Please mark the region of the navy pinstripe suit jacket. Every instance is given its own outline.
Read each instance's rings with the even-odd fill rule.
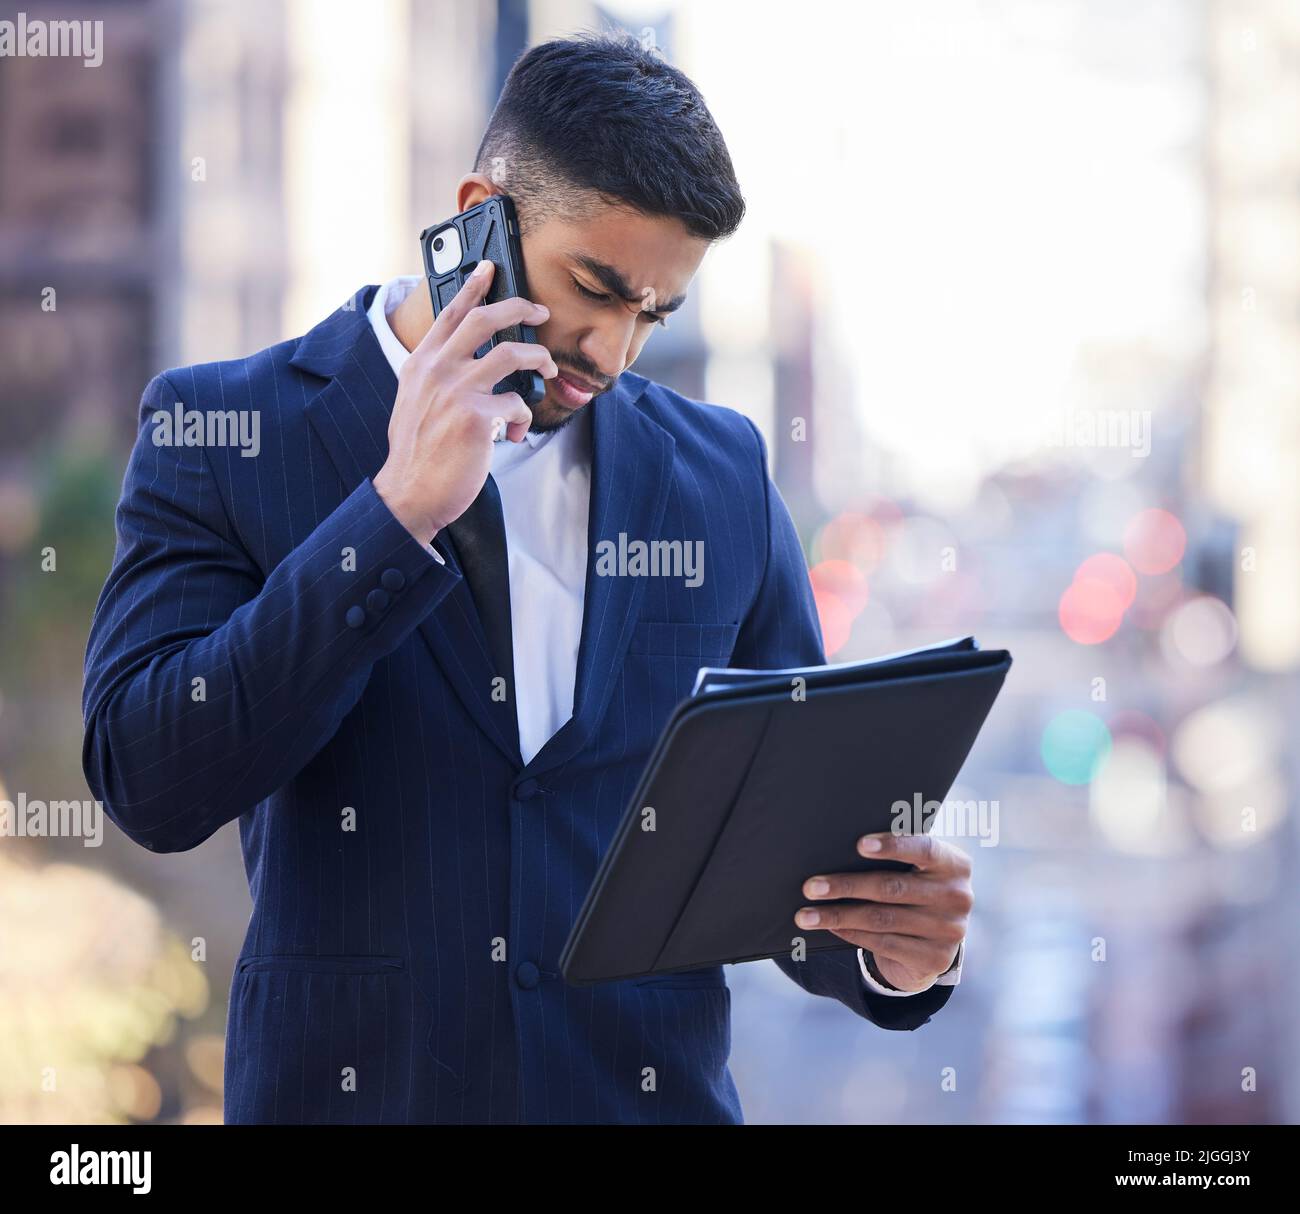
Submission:
[[[556,960],[661,726],[702,665],[785,666],[824,660],[803,554],[786,509],[768,477],[760,432],[737,412],[688,400],[631,372],[594,403],[589,554],[603,538],[704,540],[704,579],[588,576],[573,717],[526,767],[491,690],[491,660],[451,544],[438,537],[447,565],[435,563],[386,508],[370,481],[383,462],[396,381],[365,318],[371,286],[306,335],[238,361],[166,371],[149,384],[117,514],[117,552],[93,622],[86,660],[84,770],[112,820],[136,842],[159,853],[189,849],[237,818],[254,908],[230,989],[224,1108],[227,1122],[740,1122],[742,1109],[728,1068],[730,995],[722,969],[575,989],[558,977]],[[950,986],[899,999],[870,992],[849,946],[779,966],[810,994],[830,997],[886,1029],[916,1029],[949,998]],[[235,447],[156,445],[151,417],[180,403],[188,410],[260,410],[261,454],[245,459]]]

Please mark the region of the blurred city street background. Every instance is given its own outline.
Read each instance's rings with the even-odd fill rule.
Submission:
[[[970,633],[1016,662],[952,797],[997,803],[995,837],[953,839],[973,855],[976,902],[961,983],[945,1010],[914,1034],[878,1031],[832,1001],[811,999],[768,962],[731,967],[734,1072],[749,1122],[1300,1122],[1300,826],[1295,728],[1300,698],[1300,6],[1289,0],[931,0],[927,3],[739,0],[438,0],[3,2],[0,16],[104,20],[103,65],[53,58],[0,58],[0,797],[82,798],[80,689],[85,636],[113,551],[113,514],[144,386],[158,369],[241,356],[307,330],[360,286],[419,270],[417,232],[448,215],[506,70],[527,43],[582,29],[622,27],[659,49],[699,84],[727,140],[751,210],[739,234],[710,253],[689,302],[635,368],[693,397],[739,408],[765,431],[774,475],[802,533],[831,659],[853,660]],[[225,999],[250,907],[234,823],[189,854],[152,856],[107,824],[101,848],[73,839],[0,838],[0,1122],[219,1121]]]

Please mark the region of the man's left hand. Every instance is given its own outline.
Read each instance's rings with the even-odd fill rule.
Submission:
[[[812,901],[852,899],[851,904],[803,907],[794,918],[799,927],[824,929],[871,953],[876,969],[891,986],[904,991],[923,991],[953,964],[966,932],[973,901],[970,857],[958,847],[928,834],[898,836],[885,832],[860,838],[856,850],[867,858],[896,860],[915,865],[915,871],[880,871],[812,876],[803,885],[803,894]]]

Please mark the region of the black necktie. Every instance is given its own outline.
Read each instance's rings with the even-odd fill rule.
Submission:
[[[515,733],[513,652],[508,559],[504,517],[499,489],[490,473],[479,494],[467,510],[446,528],[454,542],[462,570],[474,600],[493,663],[493,676],[505,679],[505,701],[493,696],[493,703],[504,703],[509,710],[510,732]]]

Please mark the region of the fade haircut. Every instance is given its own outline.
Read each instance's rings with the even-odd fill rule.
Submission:
[[[692,235],[712,242],[730,235],[740,225],[745,205],[724,140],[698,89],[686,75],[628,34],[587,34],[549,41],[527,50],[513,65],[488,124],[474,166],[515,202],[524,232],[555,213],[573,219],[588,213],[594,200],[629,207],[648,215],[676,217]]]

